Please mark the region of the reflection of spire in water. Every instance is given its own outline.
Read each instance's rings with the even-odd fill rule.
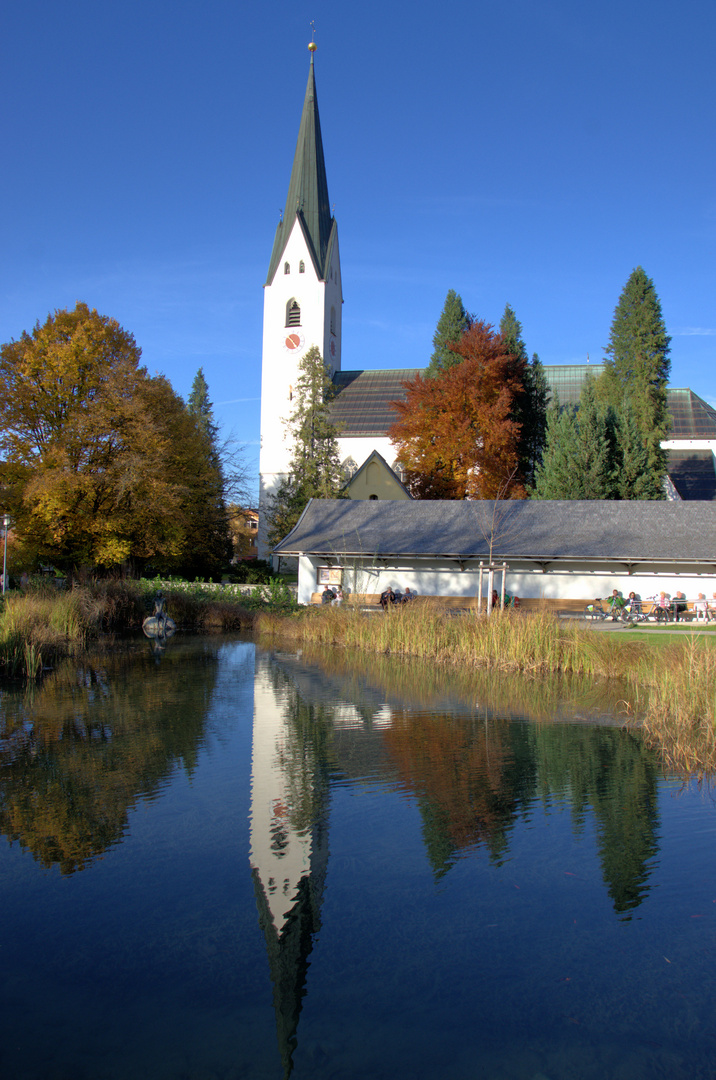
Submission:
[[[273,684],[268,659],[257,655],[255,676],[251,795],[250,860],[260,922],[266,941],[274,993],[278,1038],[285,1076],[290,1075],[312,938],[320,927],[320,909],[328,855],[327,812],[320,773],[324,765],[292,722],[294,691],[290,686],[278,689]]]

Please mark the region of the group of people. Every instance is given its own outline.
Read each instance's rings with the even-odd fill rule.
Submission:
[[[518,596],[513,596],[505,592],[504,601],[504,607],[507,608],[511,607],[516,608],[520,606],[520,600]],[[494,609],[500,606],[500,595],[497,591],[493,589],[491,607]]]
[[[321,603],[324,605],[328,605],[339,606],[343,601],[343,594],[341,586],[330,587],[326,585],[321,595]]]
[[[674,621],[679,622],[688,608],[688,601],[683,591],[677,591],[673,598],[665,591],[661,591],[658,597],[654,596],[648,599],[656,606],[658,616],[664,621]],[[642,599],[632,590],[626,599],[620,594],[618,590],[614,588],[610,601],[611,607],[617,611],[625,609],[636,614],[642,614]],[[709,621],[716,616],[716,593],[713,594],[713,599],[710,604],[704,593],[699,593],[693,605],[697,620]]]
[[[392,605],[398,605],[409,602],[417,597],[417,593],[408,587],[402,592],[399,590],[394,590],[390,585],[387,590],[383,591],[380,596],[380,603],[383,610],[385,610]]]

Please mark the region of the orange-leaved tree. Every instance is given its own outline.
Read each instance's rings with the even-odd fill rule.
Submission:
[[[399,417],[389,430],[405,470],[405,483],[413,497],[427,499],[461,499],[524,498],[526,493],[518,470],[518,449],[521,424],[514,418],[516,404],[523,392],[524,360],[514,355],[501,335],[485,322],[474,320],[459,341],[452,348],[463,360],[434,378],[424,379],[420,376],[404,384],[408,392],[404,401],[392,403]]]

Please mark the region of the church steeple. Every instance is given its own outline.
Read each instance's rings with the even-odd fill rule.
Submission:
[[[264,314],[262,374],[259,524],[259,550],[263,558],[267,552],[264,526],[270,515],[271,501],[291,467],[292,438],[286,426],[294,408],[294,392],[300,377],[301,359],[309,348],[317,346],[332,375],[341,369],[342,341],[342,284],[337,222],[331,215],[312,57],[283,219],[276,230],[267,280],[264,285]],[[308,46],[313,55],[315,41]]]
[[[319,280],[325,280],[333,220],[331,216],[314,72],[314,53],[312,49],[309,74],[288,192],[283,217],[277,228],[266,284],[272,283],[297,217],[305,236]]]

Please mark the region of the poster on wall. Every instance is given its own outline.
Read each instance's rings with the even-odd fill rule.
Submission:
[[[342,568],[338,567],[318,567],[318,585],[342,585]]]

